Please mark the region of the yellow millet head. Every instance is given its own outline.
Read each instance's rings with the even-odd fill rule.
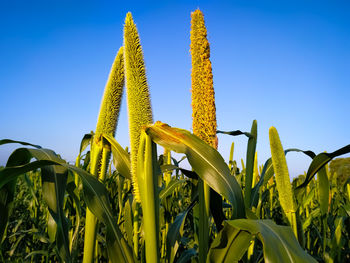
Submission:
[[[124,68],[123,47],[121,47],[118,52],[115,59],[110,72],[108,80],[106,84],[100,108],[97,124],[95,135],[97,141],[99,138],[102,133],[114,136],[116,130],[119,114],[124,84]]]
[[[133,189],[134,189],[135,199],[139,202],[141,201],[136,177],[137,165],[137,156],[141,131],[141,127],[144,125],[151,124],[153,121],[149,90],[147,83],[143,53],[138,32],[130,11],[126,16],[124,28],[124,62],[126,83],[127,101],[129,124],[130,143]]]
[[[198,9],[191,13],[191,41],[190,50],[192,58],[192,71],[191,75],[192,79],[192,117],[193,121],[192,123],[193,133],[213,147],[217,149],[217,138],[216,134],[217,126],[216,118],[215,95],[213,85],[213,80],[212,67],[210,59],[210,50],[209,43],[207,39],[207,31],[205,25],[203,13]]]

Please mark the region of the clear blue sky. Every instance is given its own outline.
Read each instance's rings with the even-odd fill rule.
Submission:
[[[191,59],[189,51],[190,41],[190,13],[199,7],[204,13],[210,43],[216,98],[218,129],[249,131],[253,118],[258,120],[258,160],[261,165],[270,156],[268,130],[271,125],[275,126],[279,132],[284,148],[297,148],[330,152],[350,143],[349,101],[350,95],[350,5],[348,1],[120,1],[2,1],[0,5],[0,86],[1,92],[0,118],[1,124],[0,137],[31,142],[54,150],[68,161],[74,161],[83,135],[95,129],[100,103],[110,67],[117,51],[122,44],[124,18],[127,12],[131,11],[138,28],[144,53],[151,95],[154,118],[177,127],[191,130]],[[231,142],[235,140],[235,159],[245,158],[247,139],[242,138],[219,135],[219,150],[227,161]],[[292,177],[307,169],[311,160],[299,153],[291,153],[287,159]],[[129,145],[126,103],[124,96],[116,137],[123,146]],[[4,164],[16,146],[0,146],[0,164]]]

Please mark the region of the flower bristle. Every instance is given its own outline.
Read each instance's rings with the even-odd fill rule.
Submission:
[[[126,16],[124,28],[124,61],[126,84],[127,101],[129,125],[130,143],[131,165],[133,186],[135,198],[140,203],[140,196],[136,177],[137,165],[137,155],[140,138],[141,128],[144,125],[151,124],[153,121],[152,111],[144,61],[143,53],[138,32],[130,11]]]
[[[116,130],[120,109],[121,101],[123,93],[124,82],[124,67],[123,46],[118,51],[110,72],[105,88],[101,104],[95,134],[98,138],[102,133],[114,136]]]

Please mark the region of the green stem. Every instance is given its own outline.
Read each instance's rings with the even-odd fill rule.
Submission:
[[[139,241],[139,229],[138,225],[139,221],[139,203],[135,202],[134,201],[135,206],[133,206],[134,210],[133,217],[133,245],[134,253],[138,259]]]
[[[201,180],[200,179],[198,183],[199,191],[199,227],[198,231],[199,231],[198,235],[199,241],[199,262],[206,262],[206,258],[208,250],[209,236],[209,215],[210,193],[210,187],[207,185]]]
[[[324,256],[326,255],[326,251],[327,237],[326,239],[327,235],[326,236],[327,232],[327,214],[323,215],[322,216],[322,220],[321,218],[322,224],[322,231],[323,245],[322,243],[323,247],[323,252]]]
[[[144,167],[143,171],[144,173],[144,184],[141,191],[142,201],[143,220],[145,240],[146,252],[146,262],[150,262],[159,263],[159,221],[159,210],[158,203],[159,205],[157,190],[157,175],[154,170],[154,157],[156,146],[151,140],[150,136],[145,136],[145,146]]]
[[[251,136],[248,141],[247,151],[246,162],[245,184],[244,192],[244,196],[245,206],[250,209],[251,195],[253,178],[254,166],[255,155],[257,140],[257,122],[258,121],[254,120],[252,125],[251,132],[250,131]]]
[[[291,226],[293,230],[293,232],[297,240],[299,240],[298,236],[297,223],[296,212],[287,212],[286,215]]]
[[[91,211],[87,208],[86,213],[85,229],[84,250],[83,263],[90,263],[94,262],[95,249],[96,231],[96,227],[97,220],[96,218]]]
[[[87,208],[86,211],[85,233],[84,244],[84,250],[83,263],[91,263],[94,261],[95,251],[96,230],[97,219],[96,218],[90,210],[91,209]],[[90,173],[96,176],[98,176],[98,171],[100,159],[101,154],[103,150],[103,148],[96,143],[95,142],[92,146],[91,155],[92,156],[91,160]]]

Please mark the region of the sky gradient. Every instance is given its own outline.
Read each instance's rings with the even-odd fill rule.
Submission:
[[[123,26],[126,13],[130,11],[138,28],[143,48],[154,118],[173,126],[191,130],[191,96],[190,13],[199,7],[204,14],[210,44],[216,102],[218,129],[227,131],[236,130],[249,131],[253,120],[258,121],[258,140],[257,149],[259,166],[270,157],[268,130],[271,125],[277,128],[284,148],[298,148],[319,153],[323,151],[331,152],[350,143],[350,123],[348,119],[350,91],[350,3],[345,1],[122,1],[30,1],[0,1],[0,83],[1,95],[0,116],[1,124],[0,137],[30,142],[52,149],[67,161],[74,162],[83,135],[95,129],[100,103],[111,65],[119,48],[123,43]],[[246,137],[234,137],[219,134],[219,150],[224,158],[228,159],[231,142],[235,142],[234,160],[245,159],[247,141]],[[129,146],[126,102],[124,93],[116,136],[117,141],[123,146]],[[287,160],[292,178],[306,170],[311,159],[299,153],[288,153]],[[0,146],[0,165],[4,165],[9,155],[18,145]]]

